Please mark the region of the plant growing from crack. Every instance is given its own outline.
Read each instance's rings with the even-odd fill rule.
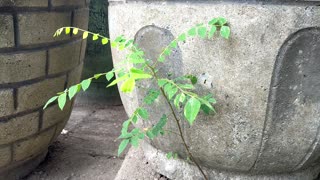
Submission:
[[[144,99],[144,105],[151,106],[160,95],[163,96],[170,110],[170,112],[177,126],[178,132],[173,132],[164,128],[168,120],[168,114],[163,114],[159,121],[153,127],[135,128],[129,132],[129,126],[137,123],[139,119],[147,121],[150,117],[148,111],[142,107],[138,107],[130,117],[130,118],[123,123],[120,138],[122,140],[118,149],[118,156],[122,153],[129,143],[136,148],[140,141],[147,137],[152,140],[160,134],[163,135],[167,132],[178,135],[181,139],[187,153],[188,157],[197,167],[205,179],[209,179],[192,154],[186,142],[182,131],[181,120],[184,119],[192,126],[201,109],[206,115],[211,112],[215,112],[213,105],[216,101],[211,94],[205,96],[201,96],[194,92],[195,86],[197,82],[197,77],[193,75],[185,75],[172,79],[160,77],[158,70],[159,63],[164,63],[166,59],[171,53],[173,49],[177,48],[180,42],[185,42],[189,37],[211,38],[218,32],[222,38],[228,39],[230,35],[230,29],[226,19],[221,17],[213,19],[206,24],[199,24],[193,27],[181,34],[167,45],[159,56],[157,60],[150,60],[145,58],[144,53],[134,42],[134,40],[128,40],[122,36],[118,36],[113,42],[108,38],[98,34],[74,27],[63,27],[57,30],[54,36],[60,36],[64,31],[66,35],[72,33],[75,35],[81,32],[83,40],[91,37],[93,41],[100,40],[102,45],[106,45],[109,41],[112,47],[121,50],[128,49],[130,51],[124,60],[115,65],[115,68],[108,72],[96,74],[92,77],[84,80],[80,83],[72,86],[48,100],[44,107],[44,109],[50,104],[56,101],[62,111],[66,103],[67,99],[71,100],[81,90],[86,91],[89,87],[93,79],[97,79],[101,77],[105,77],[107,81],[112,81],[107,87],[119,84],[121,92],[128,93],[133,91],[136,86],[136,82],[138,82],[146,79],[150,79],[158,85],[157,89],[150,89]],[[177,153],[170,152],[166,154],[168,158],[177,158]],[[179,117],[174,108],[179,109],[183,109],[183,117]],[[114,78],[116,74],[117,78]]]

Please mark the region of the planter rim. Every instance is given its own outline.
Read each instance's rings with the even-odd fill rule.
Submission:
[[[124,2],[122,3],[129,2],[150,2],[148,3],[156,2],[154,3],[163,2],[167,2],[194,3],[200,2],[213,3],[211,2],[220,3],[224,2],[241,3],[249,3],[268,4],[302,4],[300,3],[314,4],[318,5],[320,4],[319,0],[245,0],[241,1],[233,0],[186,0],[188,1],[182,0],[108,0],[108,2]]]

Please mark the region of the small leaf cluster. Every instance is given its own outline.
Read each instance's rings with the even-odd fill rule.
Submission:
[[[220,36],[226,39],[229,39],[231,31],[226,19],[222,17],[217,17],[219,18],[214,18],[211,20],[206,24],[202,23],[197,25],[196,26],[191,28],[186,32],[181,34],[175,39],[166,47],[165,47],[163,51],[160,55],[158,59],[159,62],[164,62],[166,58],[166,56],[169,56],[172,52],[173,49],[177,48],[179,42],[184,42],[190,37],[199,37],[203,39],[207,38],[212,39],[216,33],[216,32],[220,32]]]
[[[165,93],[167,99],[173,102],[174,106],[178,109],[184,107],[184,116],[191,126],[192,125],[200,111],[200,109],[208,115],[211,111],[216,112],[212,105],[216,103],[216,101],[211,94],[206,95],[208,96],[201,97],[197,94],[191,91],[194,89],[194,86],[197,81],[197,77],[190,75],[186,75],[188,76],[184,76],[174,79],[176,80],[163,79],[159,79],[158,82],[159,87],[161,87]],[[190,83],[186,83],[189,79]],[[182,81],[184,83],[178,83]]]
[[[137,85],[138,81],[149,79],[157,85],[157,87],[149,89],[143,101],[145,106],[150,106],[154,104],[160,96],[164,97],[167,101],[169,106],[178,110],[183,110],[183,118],[192,126],[201,110],[206,114],[210,114],[210,112],[215,112],[213,105],[217,102],[211,94],[204,96],[198,95],[195,91],[195,87],[198,81],[196,76],[192,75],[186,75],[172,79],[159,77],[157,70],[158,63],[164,63],[167,56],[171,54],[174,49],[178,47],[179,43],[184,42],[190,37],[211,38],[218,32],[221,37],[225,39],[229,39],[230,33],[230,29],[225,18],[218,17],[213,19],[206,24],[199,24],[187,30],[167,45],[157,59],[151,60],[146,59],[142,50],[137,47],[133,40],[128,40],[122,35],[117,37],[112,41],[108,38],[98,34],[74,27],[62,27],[55,32],[54,36],[59,36],[63,33],[76,35],[82,32],[82,38],[86,39],[90,38],[94,41],[100,41],[103,46],[110,43],[112,47],[121,51],[125,49],[129,51],[126,56],[125,59],[114,65],[116,67],[108,72],[95,74],[94,76],[84,80],[77,84],[72,86],[48,100],[44,107],[44,109],[50,104],[57,101],[60,109],[63,109],[67,100],[73,99],[81,90],[86,91],[91,84],[92,80],[104,77],[109,83],[107,87],[113,86],[118,84],[122,92],[127,93],[132,92]],[[120,155],[130,143],[134,147],[138,146],[140,141],[147,137],[151,140],[170,131],[164,129],[169,119],[170,114],[163,114],[161,118],[151,127],[137,128],[133,126],[140,120],[148,121],[150,117],[149,113],[146,108],[138,107],[130,117],[129,119],[123,122],[120,136],[121,142],[118,149],[118,155]],[[167,158],[178,158],[177,153],[167,153]],[[177,126],[180,126],[180,120],[176,119]],[[182,137],[182,133],[178,133],[172,132]],[[173,117],[176,117],[175,111],[172,112]]]

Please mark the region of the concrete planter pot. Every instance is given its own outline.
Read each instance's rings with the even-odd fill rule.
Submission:
[[[43,112],[42,107],[48,99],[56,94],[56,92],[63,91],[66,87],[79,82],[81,73],[86,44],[80,37],[62,36],[58,38],[53,38],[52,36],[56,29],[65,26],[75,26],[87,28],[88,22],[88,3],[84,0],[80,1],[56,0],[45,1],[43,0],[35,1],[3,0],[0,3],[0,122],[0,179],[18,179],[26,175],[42,161],[47,153],[47,149],[50,144],[60,133],[67,121],[70,115],[72,107],[72,103],[68,104],[62,113],[55,104],[51,106]]]
[[[109,9],[109,20],[111,37],[123,34],[127,37],[135,37],[136,43],[147,52],[148,58],[154,58],[173,37],[178,35],[197,23],[206,22],[214,17],[223,16],[229,20],[232,31],[232,37],[228,41],[217,38],[210,40],[191,39],[179,47],[161,70],[174,72],[176,74],[196,74],[199,78],[199,92],[210,92],[214,94],[218,102],[216,109],[218,113],[214,116],[201,116],[192,128],[184,123],[184,132],[193,154],[203,167],[206,167],[211,179],[315,179],[319,173],[320,137],[319,129],[320,125],[320,28],[320,13],[319,2],[311,1],[289,1],[282,3],[284,1],[247,1],[240,3],[236,1],[129,1],[125,2],[121,1],[111,1]],[[192,165],[172,160],[168,161],[158,153],[169,151],[177,151],[181,157],[185,157],[183,148],[178,137],[167,134],[167,138],[160,138],[150,145],[145,146],[145,154],[160,173],[174,179],[197,179],[201,177]],[[142,96],[145,92],[141,89],[137,89],[132,95],[122,94],[122,100],[129,115],[142,101]],[[155,115],[150,122],[154,124],[163,113],[168,112],[159,100],[160,106],[149,108]],[[123,58],[123,52],[114,51],[113,56],[115,63]],[[175,123],[169,123],[166,129],[175,129]]]

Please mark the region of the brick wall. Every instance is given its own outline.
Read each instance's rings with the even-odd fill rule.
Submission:
[[[10,174],[14,174],[14,178],[25,175],[26,171],[21,171],[21,167],[26,166],[26,169],[31,169],[27,166],[36,166],[27,162],[31,160],[46,151],[48,146],[60,132],[68,119],[72,108],[72,102],[68,103],[62,113],[58,108],[56,104],[51,106],[43,112],[42,108],[46,101],[57,92],[62,91],[68,86],[79,82],[83,64],[84,54],[86,47],[86,42],[82,40],[80,36],[64,35],[54,39],[52,36],[57,29],[63,26],[75,26],[87,29],[88,24],[89,0],[0,0],[0,179],[4,178],[8,179]],[[18,168],[20,172],[13,172]]]

